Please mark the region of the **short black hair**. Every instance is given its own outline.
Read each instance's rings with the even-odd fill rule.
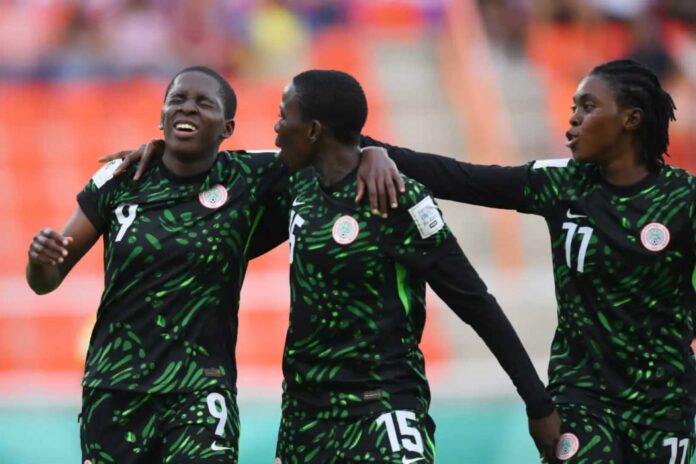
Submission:
[[[621,108],[637,107],[643,111],[643,122],[637,131],[637,135],[646,165],[651,170],[657,170],[659,166],[664,164],[664,159],[669,143],[669,135],[668,130],[670,121],[676,120],[674,112],[676,108],[672,98],[662,87],[656,74],[648,68],[633,60],[624,59],[611,61],[595,67],[590,74],[604,78],[615,92],[617,105]]]
[[[166,99],[177,77],[188,72],[199,72],[207,75],[215,79],[219,85],[220,96],[222,97],[224,109],[224,116],[226,120],[234,119],[237,107],[237,100],[235,92],[227,80],[214,70],[206,66],[191,66],[181,70],[172,78],[167,87],[164,98],[166,102]]]
[[[361,86],[355,78],[345,72],[333,70],[310,70],[301,73],[294,77],[292,82],[297,93],[301,116],[305,121],[314,120],[321,122],[323,126],[328,127],[338,141],[348,144],[359,144],[360,135],[367,118],[367,99]]]

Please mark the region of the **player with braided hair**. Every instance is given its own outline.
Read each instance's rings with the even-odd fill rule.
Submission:
[[[436,197],[543,216],[550,232],[559,321],[551,349],[548,387],[563,419],[562,437],[555,457],[563,463],[687,463],[692,459],[696,389],[696,364],[690,344],[694,334],[695,293],[692,278],[696,261],[696,184],[692,174],[663,162],[669,141],[668,128],[676,106],[653,72],[632,60],[617,60],[597,66],[577,87],[566,137],[573,158],[534,161],[517,167],[475,165],[440,156],[418,153],[367,139],[363,143],[385,147],[400,171],[430,188]],[[367,150],[362,157],[374,163],[390,163],[382,150]]]

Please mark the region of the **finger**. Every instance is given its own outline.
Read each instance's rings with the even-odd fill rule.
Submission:
[[[40,249],[45,250],[49,253],[54,254],[58,257],[63,256],[67,256],[68,251],[62,244],[62,238],[58,241],[51,237],[47,237],[43,235],[38,235],[32,243],[32,244],[37,246],[32,247],[36,250]]]
[[[392,208],[396,208],[398,205],[397,188],[391,178],[387,178],[385,187],[386,187],[388,198],[389,203]]]
[[[54,265],[58,264],[57,259],[54,259],[42,254],[37,252],[33,250],[30,250],[29,255],[30,261],[36,263],[44,265]]]
[[[131,151],[120,151],[115,153],[103,156],[98,159],[98,162],[103,163],[107,163],[114,160],[126,158],[124,157]]]
[[[365,182],[359,177],[357,181],[357,190],[355,198],[355,202],[359,204],[362,199],[364,194],[365,186]]]
[[[53,249],[42,245],[40,242],[34,241],[30,247],[30,252],[29,250],[30,257],[33,257],[44,263],[50,263],[61,262],[64,258],[63,254],[58,250]]]
[[[136,181],[140,180],[147,168],[149,166],[154,155],[155,147],[155,141],[152,141],[145,146],[144,147],[142,157],[139,164],[135,174],[133,178]]]
[[[405,184],[398,170],[394,166],[394,170],[392,172],[392,176],[393,180],[396,184],[398,187],[399,192],[404,193],[406,189],[405,188]]]
[[[368,195],[370,207],[372,214],[375,215],[379,214],[378,207],[378,197],[375,178],[368,179]]]
[[[377,183],[379,209],[381,214],[382,218],[386,218],[388,213],[389,205],[387,191],[386,186],[387,182],[387,178],[380,178]]]

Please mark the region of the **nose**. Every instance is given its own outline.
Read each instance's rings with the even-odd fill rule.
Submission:
[[[280,119],[279,121],[278,119],[274,125],[274,130],[277,134],[279,131]]]
[[[181,111],[185,113],[192,113],[197,111],[197,108],[194,101],[190,99],[185,99],[179,106],[179,111]]]
[[[582,120],[577,111],[574,111],[571,116],[569,120],[569,122],[572,127],[576,127],[580,125]]]

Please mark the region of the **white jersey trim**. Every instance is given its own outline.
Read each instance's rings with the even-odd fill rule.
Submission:
[[[113,173],[115,170],[123,161],[122,159],[113,160],[106,164],[93,175],[92,179],[97,188],[101,188],[106,182],[113,178]]]
[[[552,159],[538,160],[533,163],[532,169],[537,169],[551,167],[567,167],[568,163],[570,162],[571,158],[560,158],[558,159]]]

